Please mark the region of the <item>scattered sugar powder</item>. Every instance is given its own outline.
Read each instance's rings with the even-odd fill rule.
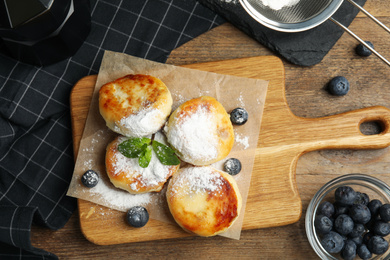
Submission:
[[[110,208],[106,208],[98,207],[99,208],[95,208],[94,213],[96,213],[102,216],[104,216],[104,219],[111,219],[112,216],[116,214],[116,211],[115,211]]]
[[[84,162],[84,168],[87,169],[92,169],[93,167],[93,163],[94,163],[93,159],[86,159]]]
[[[161,128],[162,122],[165,119],[163,113],[159,109],[152,107],[154,106],[149,106],[149,107],[142,109],[136,113],[123,118],[119,122],[119,128],[123,128],[127,129],[126,133],[132,133],[131,136],[143,136],[151,134],[157,131]]]
[[[127,178],[137,178],[140,184],[134,183],[129,187],[135,191],[139,189],[138,185],[145,187],[157,185],[161,182],[165,182],[167,178],[170,173],[171,166],[162,164],[157,157],[153,150],[151,160],[147,168],[143,168],[139,165],[138,158],[128,158],[123,155],[119,152],[115,152],[115,161],[114,174],[118,174],[123,171],[126,172],[127,170]],[[162,143],[166,143],[161,132],[157,132],[154,139]],[[118,144],[127,139],[124,137],[118,138]],[[132,171],[128,171],[129,168]]]
[[[240,144],[245,148],[243,149],[247,149],[249,146],[249,137],[247,136],[243,136],[237,133],[235,133],[235,142]]]
[[[284,7],[290,7],[297,4],[300,0],[261,0],[262,4],[269,7],[274,10],[279,10],[283,8]]]
[[[175,101],[173,102],[172,111],[173,111],[183,103],[187,100],[181,93],[181,92],[177,93],[171,93],[172,96]]]
[[[217,157],[218,153],[217,149],[218,145],[218,141],[215,135],[217,131],[213,116],[206,108],[200,106],[191,114],[181,113],[176,120],[168,130],[167,136],[170,143],[175,149],[179,151],[184,161],[188,160],[207,161],[211,160]]]
[[[240,106],[243,107],[245,107],[244,99],[242,95],[242,92],[240,92],[240,96],[238,98],[239,103],[240,101]]]
[[[224,182],[222,177],[219,173],[214,171],[214,169],[210,167],[205,166],[203,167],[190,167],[182,169],[179,176],[175,180],[174,185],[172,185],[172,192],[175,193],[183,187],[188,187],[188,192],[192,193],[209,191],[214,192],[218,191],[222,186]],[[174,188],[177,187],[178,189]]]
[[[94,188],[88,189],[88,193],[94,195],[92,194],[98,195],[102,198],[103,202],[102,204],[106,206],[118,209],[121,209],[125,210],[134,206],[141,205],[147,205],[151,200],[151,193],[138,194],[134,195],[122,190],[116,189],[107,185],[102,181],[99,181],[97,185]]]
[[[84,165],[87,169],[91,169],[94,161],[93,162],[95,156],[96,150],[101,150],[99,149],[100,145],[99,142],[101,141],[105,142],[107,140],[107,136],[110,136],[103,130],[99,130],[97,131],[96,131],[90,142],[83,147],[82,150],[84,156],[87,157],[85,162]]]

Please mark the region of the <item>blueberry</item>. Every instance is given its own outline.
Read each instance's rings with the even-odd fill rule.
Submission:
[[[352,231],[349,235],[349,237],[353,238],[355,237],[362,236],[364,234],[365,230],[365,228],[363,224],[355,224]]]
[[[388,222],[390,221],[390,204],[385,204],[380,207],[379,212],[380,216],[383,221]]]
[[[360,245],[357,249],[357,253],[360,258],[364,260],[370,259],[372,256],[372,254],[367,247],[366,244],[364,244]]]
[[[335,212],[333,216],[334,218],[338,218],[336,217],[342,214],[348,214],[349,208],[347,206],[343,206],[338,203],[334,203]]]
[[[236,108],[232,110],[230,114],[230,118],[232,123],[238,125],[242,125],[246,123],[248,119],[248,113],[245,109],[241,108]]]
[[[332,217],[335,211],[334,205],[331,203],[327,201],[325,201],[320,204],[317,210],[319,214],[327,216],[328,218]]]
[[[353,260],[356,256],[357,245],[352,241],[350,240],[346,240],[343,249],[341,251],[341,257],[346,260]]]
[[[130,208],[127,213],[127,220],[130,225],[137,228],[145,226],[149,219],[149,215],[147,210],[144,207],[140,206],[135,206],[131,208]]]
[[[363,243],[367,245],[369,240],[374,236],[374,233],[372,232],[367,232],[363,237]]]
[[[236,175],[240,172],[242,167],[241,168],[241,163],[238,159],[234,158],[231,158],[227,160],[226,161],[224,164],[224,170],[231,175]]]
[[[349,215],[353,220],[354,222],[358,223],[365,224],[369,222],[371,218],[371,213],[367,206],[360,204],[355,204],[351,206],[349,211]]]
[[[81,180],[82,184],[87,187],[90,188],[94,187],[98,184],[99,180],[99,176],[96,172],[92,170],[88,170],[82,175]]]
[[[360,204],[365,205],[367,206],[370,200],[369,201],[369,197],[366,193],[356,192],[356,198],[354,202],[354,204]]]
[[[350,86],[349,82],[345,77],[341,76],[337,76],[330,80],[330,81],[328,84],[328,90],[330,94],[338,96],[342,96],[347,94],[350,88]]]
[[[344,240],[342,236],[336,232],[332,231],[325,235],[321,241],[321,244],[327,252],[332,253],[339,253],[342,249],[344,246]]]
[[[371,217],[370,221],[369,222],[365,224],[366,229],[371,230],[372,230],[373,225],[376,221],[380,220],[378,217],[378,219]]]
[[[351,217],[345,214],[341,214],[335,219],[334,226],[335,230],[341,235],[347,235],[352,232],[352,231],[354,227],[354,223]]]
[[[360,55],[358,56],[366,57],[370,56],[372,53],[368,48],[361,43],[357,45],[355,49],[356,54]],[[374,47],[373,43],[369,41],[365,41],[365,43],[369,45],[371,48],[375,48]]]
[[[315,219],[314,226],[315,224],[316,231],[317,231],[321,234],[325,234],[329,233],[332,229],[333,227],[333,223],[327,216],[321,215],[317,215]]]
[[[363,244],[363,236],[356,236],[358,237],[349,238],[350,240],[354,242],[357,246],[361,246],[359,245]]]
[[[371,213],[372,217],[375,217],[379,215],[379,209],[382,205],[382,203],[380,200],[376,199],[373,199],[375,200],[371,200],[368,204],[368,207]]]
[[[367,247],[370,251],[371,252],[375,254],[382,254],[386,252],[389,247],[389,243],[382,237],[378,236],[373,236],[368,242]]]
[[[335,190],[335,199],[338,204],[342,206],[348,206],[353,205],[354,202],[356,198],[356,192],[351,187],[347,186],[341,186]]]
[[[380,220],[376,221],[375,221],[372,226],[371,231],[376,235],[382,236],[386,236],[390,234],[390,223],[384,222]]]

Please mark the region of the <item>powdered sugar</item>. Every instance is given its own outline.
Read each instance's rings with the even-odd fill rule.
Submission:
[[[244,93],[240,92],[240,97],[239,95],[238,100],[239,102],[241,107],[245,107],[244,98],[243,99],[243,94]]]
[[[126,136],[132,136],[139,137],[148,135],[153,133],[159,130],[163,124],[165,120],[163,113],[158,109],[151,106],[142,109],[136,113],[123,118],[119,121],[118,128],[121,129]]]
[[[149,193],[133,195],[125,191],[120,190],[109,186],[103,182],[99,182],[94,188],[88,189],[88,193],[98,195],[100,195],[104,202],[103,204],[113,208],[125,210],[134,206],[141,205],[147,205],[151,200],[151,194]]]
[[[163,165],[159,160],[154,151],[152,151],[152,155],[151,160],[147,168],[143,168],[139,165],[138,158],[128,158],[123,155],[119,152],[116,152],[114,158],[115,162],[114,169],[114,176],[122,172],[126,172],[126,177],[130,179],[137,179],[139,182],[131,184],[130,188],[135,191],[139,190],[140,186],[143,187],[149,187],[157,185],[162,182],[165,182],[169,176],[170,172],[171,166],[167,165]],[[157,132],[154,139],[162,143],[166,143],[162,133]],[[118,144],[126,140],[127,138],[121,136],[118,140]]]
[[[290,7],[297,4],[300,0],[261,0],[262,4],[269,7],[274,10],[279,10],[283,8],[284,7]]]
[[[95,157],[100,151],[101,153],[101,143],[105,143],[110,137],[110,136],[107,129],[103,129],[105,130],[100,130],[95,133],[91,138],[89,143],[81,149],[80,153],[82,153],[84,157],[83,166],[83,171],[94,169],[95,163]]]
[[[171,187],[171,192],[175,193],[182,190],[183,187],[187,188],[186,190],[190,193],[204,192],[208,191],[209,192],[215,192],[219,190],[222,186],[224,182],[222,176],[211,167],[203,166],[205,167],[188,167],[181,170],[176,177],[174,183]]]
[[[84,168],[87,169],[92,169],[94,164],[94,163],[93,159],[86,159],[84,162]]]
[[[171,94],[174,100],[172,107],[172,111],[176,110],[177,108],[178,107],[187,100],[182,94],[181,92],[171,92]]]
[[[243,136],[237,133],[235,133],[235,142],[241,145],[245,149],[247,149],[249,146],[249,137],[247,136]]]
[[[218,153],[217,149],[218,145],[218,140],[214,133],[217,133],[215,122],[210,112],[206,108],[199,106],[193,113],[187,114],[178,112],[178,117],[174,120],[176,120],[168,130],[167,137],[171,145],[180,152],[181,158],[185,161],[191,161],[195,160],[200,161],[208,161],[218,157]]]

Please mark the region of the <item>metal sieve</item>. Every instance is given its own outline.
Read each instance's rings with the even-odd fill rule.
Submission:
[[[285,6],[277,10],[263,4],[263,0],[239,0],[242,6],[251,17],[261,24],[273,30],[284,32],[299,32],[311,29],[319,25],[328,20],[330,20],[343,29],[367,48],[371,51],[383,61],[390,66],[390,62],[350,30],[331,17],[336,12],[343,2],[343,0],[299,0],[296,4],[289,6]],[[351,0],[346,0],[354,6],[358,8],[366,15],[374,21],[385,30],[390,33],[390,29],[378,20],[358,4]]]

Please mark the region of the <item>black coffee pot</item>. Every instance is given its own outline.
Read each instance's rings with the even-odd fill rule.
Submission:
[[[89,0],[4,0],[0,2],[0,52],[23,62],[39,66],[48,65],[62,60],[74,55],[86,38],[89,33],[91,24],[90,5]]]

